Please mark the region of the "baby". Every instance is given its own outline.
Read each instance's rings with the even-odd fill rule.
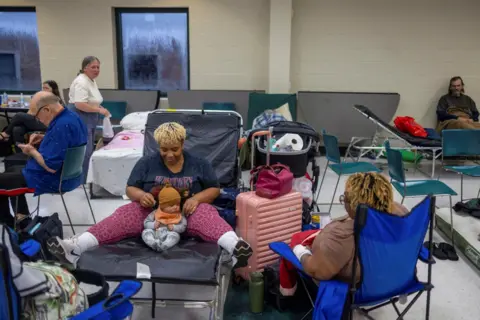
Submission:
[[[181,213],[180,208],[181,197],[177,190],[170,186],[166,186],[158,193],[158,209],[150,213],[144,221],[144,230],[142,233],[142,238],[145,243],[154,250],[161,252],[173,247],[180,241],[180,234],[186,230],[187,222],[185,218]]]

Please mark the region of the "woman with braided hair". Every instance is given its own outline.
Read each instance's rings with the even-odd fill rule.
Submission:
[[[297,233],[292,236],[290,245],[308,275],[319,281],[335,279],[342,281],[350,282],[354,257],[354,222],[357,206],[361,204],[365,204],[374,209],[394,215],[402,216],[408,213],[408,209],[393,201],[393,191],[390,182],[380,173],[358,173],[349,177],[346,183],[344,194],[340,196],[340,202],[344,205],[347,215],[333,221],[321,230],[313,230]],[[282,260],[280,266],[280,291],[283,296],[291,296],[295,293],[297,276],[295,269],[289,262]],[[358,266],[356,278],[359,282],[361,273],[360,266]]]

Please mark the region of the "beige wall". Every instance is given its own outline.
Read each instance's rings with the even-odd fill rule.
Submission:
[[[190,65],[192,89],[264,89],[276,92],[289,89],[293,92],[300,90],[362,91],[400,92],[401,98],[398,114],[415,116],[423,125],[433,125],[435,118],[434,109],[439,96],[445,92],[448,79],[455,74],[463,76],[467,84],[467,93],[480,103],[480,18],[480,1],[476,0],[403,0],[348,0],[334,1],[312,0],[86,0],[2,0],[0,5],[32,5],[37,7],[37,11],[42,79],[56,79],[62,87],[67,87],[77,72],[82,58],[87,55],[96,55],[102,60],[102,72],[98,82],[101,88],[113,88],[117,87],[113,7],[190,7]],[[290,1],[293,7],[293,19],[291,23],[291,39],[286,29],[290,22]]]
[[[98,83],[101,88],[113,88],[117,87],[115,36],[112,7],[189,7],[190,39],[190,72],[192,89],[268,89],[268,55],[270,2],[265,0],[119,0],[2,0],[1,5],[31,5],[37,7],[37,13],[42,79],[56,79],[62,88],[68,87],[79,69],[82,58],[88,55],[98,56],[102,63]]]
[[[432,125],[435,121],[435,107],[439,97],[447,91],[447,82],[451,76],[462,75],[467,84],[466,91],[480,104],[480,1],[476,0],[402,0],[344,0],[338,1],[294,0],[293,5],[294,13],[292,31],[291,72],[292,90],[369,91],[385,91],[398,92],[402,95],[398,114],[413,116],[425,125]]]

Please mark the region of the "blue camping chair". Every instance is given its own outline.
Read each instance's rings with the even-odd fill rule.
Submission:
[[[454,244],[454,237],[452,200],[452,196],[456,196],[458,194],[446,184],[438,180],[406,180],[404,167],[402,159],[402,154],[397,150],[391,149],[389,141],[385,142],[385,146],[387,157],[389,174],[391,178],[391,182],[393,186],[402,197],[401,203],[403,204],[405,197],[414,197],[425,196],[430,194],[438,196],[448,196],[450,204],[450,213],[451,235],[452,247]]]
[[[402,319],[423,292],[427,292],[426,309],[426,319],[429,319],[430,307],[430,293],[433,288],[431,281],[432,265],[434,261],[432,257],[433,220],[435,208],[435,197],[428,196],[407,215],[403,217],[396,216],[369,208],[363,204],[357,208],[355,221],[354,234],[355,243],[354,258],[360,262],[361,270],[361,281],[355,285],[355,279],[357,264],[353,266],[351,283],[346,283],[334,280],[320,281],[313,311],[313,320],[329,320],[352,319],[354,310],[358,310],[369,319],[373,319],[368,313],[389,304],[393,306],[398,315],[398,319]],[[272,251],[276,253],[293,264],[299,272],[302,283],[306,289],[306,281],[313,282],[311,278],[306,274],[300,262],[286,243],[280,242],[274,242],[269,245]],[[427,282],[421,282],[417,279],[416,272],[417,259],[428,264],[428,273]],[[401,297],[416,294],[402,312],[398,308],[397,303]],[[422,245],[428,229],[429,250]]]
[[[110,296],[106,299],[94,304],[83,312],[68,319],[71,320],[99,320],[103,319],[116,320],[126,319],[132,315],[133,311],[133,306],[130,300],[142,287],[142,282],[130,280],[126,280],[121,282]],[[13,280],[10,256],[9,251],[6,245],[3,242],[0,246],[0,319],[5,320],[17,320],[21,319],[21,298]],[[20,246],[20,250],[28,256],[32,251],[32,246],[29,244],[29,252],[25,251],[25,246]],[[11,237],[15,234],[10,233],[10,243],[13,247],[15,242]],[[40,245],[37,241],[37,247],[40,252]],[[27,240],[30,242],[36,242],[35,240]]]
[[[338,144],[338,140],[335,136],[326,134],[325,129],[322,132],[325,149],[326,152],[327,164],[323,174],[318,192],[316,196],[315,202],[317,202],[324,180],[327,168],[329,168],[338,175],[338,178],[335,187],[333,196],[330,205],[328,212],[330,212],[332,208],[340,178],[343,175],[350,175],[355,173],[376,172],[382,171],[372,164],[367,162],[342,162],[341,158],[340,151]],[[330,164],[331,161],[334,164]]]
[[[442,165],[445,170],[455,172],[461,175],[461,186],[460,201],[463,201],[463,176],[466,175],[472,177],[480,177],[480,165],[447,166],[444,166],[444,156],[448,157],[463,156],[480,156],[480,130],[469,130],[456,129],[452,130],[442,130],[442,147],[443,151],[442,156]],[[480,187],[477,196],[477,198],[480,198]],[[438,178],[440,180],[440,174]]]

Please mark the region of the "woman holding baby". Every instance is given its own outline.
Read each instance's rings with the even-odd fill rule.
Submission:
[[[88,231],[72,238],[63,240],[56,238],[49,239],[49,250],[64,263],[75,265],[81,254],[87,250],[103,244],[114,243],[127,238],[140,236],[144,230],[153,229],[154,233],[153,238],[157,237],[162,238],[159,233],[170,231],[175,232],[174,224],[181,224],[182,219],[176,218],[175,223],[162,223],[158,216],[166,213],[179,214],[172,210],[176,203],[178,196],[169,192],[169,201],[164,202],[161,195],[166,193],[164,187],[172,187],[178,192],[181,212],[185,217],[187,222],[186,231],[187,235],[200,238],[207,242],[215,242],[232,255],[236,267],[243,267],[247,265],[252,252],[250,245],[240,238],[236,234],[227,222],[220,217],[216,209],[211,204],[220,193],[219,183],[210,162],[186,152],[183,147],[186,136],[186,129],[178,123],[171,122],[163,124],[156,129],[154,137],[159,146],[159,153],[145,156],[139,160],[132,171],[127,184],[126,192],[132,202],[119,208],[110,216],[88,229]],[[160,246],[155,244],[155,251]]]

